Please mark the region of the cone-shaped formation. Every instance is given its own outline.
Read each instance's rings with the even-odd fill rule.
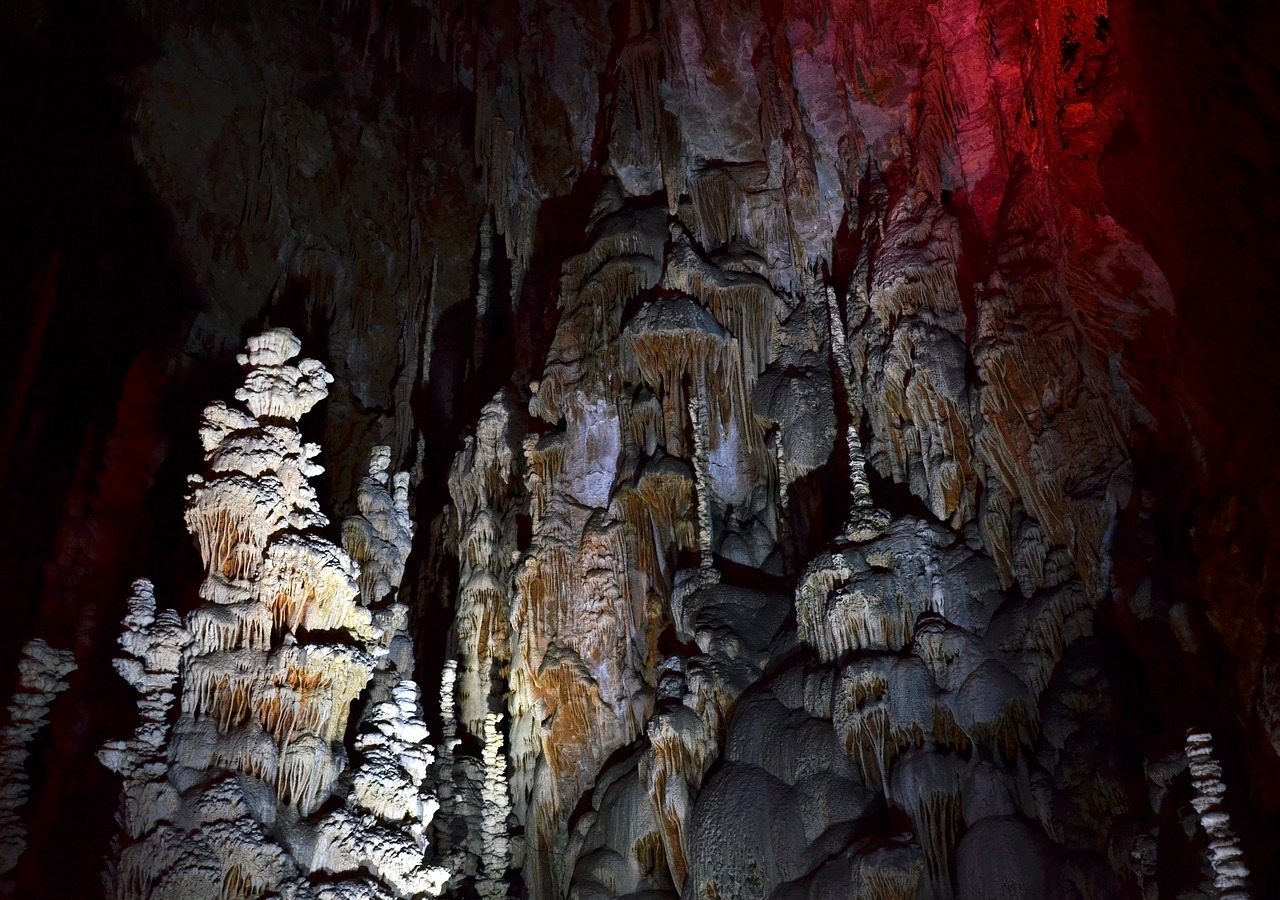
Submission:
[[[139,692],[141,722],[132,740],[110,742],[99,754],[103,762],[124,777],[116,857],[107,875],[108,893],[118,898],[311,896],[402,897],[439,894],[450,873],[427,864],[427,830],[437,804],[424,785],[433,759],[415,685],[406,607],[392,602],[412,540],[405,476],[388,477],[389,454],[378,447],[356,501],[361,514],[344,524],[344,537],[360,562],[312,529],[327,524],[308,480],[323,471],[312,462],[319,448],[303,444],[293,421],[321,399],[331,378],[314,359],[291,364],[301,346],[291,333],[278,329],[252,339],[239,360],[249,371],[238,395],[253,414],[217,403],[206,409],[201,431],[208,472],[193,478],[186,519],[208,571],[200,593],[207,601],[182,620],[170,610],[157,613],[151,585],[138,581],[129,606],[117,669]],[[370,699],[355,745],[359,766],[346,779],[348,715],[362,692]],[[180,681],[181,702],[170,741],[169,714]],[[317,813],[333,797],[346,802],[325,816]]]
[[[308,529],[326,523],[307,480],[321,470],[311,462],[319,448],[302,445],[295,426],[275,423],[295,420],[325,396],[325,385],[332,380],[314,359],[289,364],[301,347],[289,331],[277,330],[255,337],[239,360],[247,368],[246,384],[236,395],[251,408],[251,416],[216,403],[206,413],[201,435],[210,472],[194,478],[187,518],[209,573],[200,592],[210,603],[189,618],[193,638],[184,663],[182,712],[175,727],[173,754],[178,763],[191,770],[222,769],[245,773],[274,786],[278,801],[307,816],[330,794],[345,763],[342,745],[350,703],[362,692],[375,662],[369,652],[343,644],[321,644],[299,637],[308,633],[345,633],[360,645],[374,636],[371,614],[357,603],[359,569],[345,551]]]

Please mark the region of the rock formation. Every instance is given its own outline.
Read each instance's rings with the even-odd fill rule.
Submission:
[[[29,753],[29,746],[37,734],[47,723],[49,708],[56,696],[67,688],[66,677],[77,668],[71,651],[55,650],[42,640],[34,639],[24,645],[19,663],[18,684],[7,710],[7,721],[0,740],[0,837],[0,877],[14,870],[26,844],[22,812],[29,790],[25,766]]]
[[[398,587],[412,539],[406,484],[399,474],[388,485],[388,451],[377,447],[358,497],[359,515],[344,523],[344,541],[360,563],[319,533],[328,524],[309,481],[321,472],[317,445],[303,443],[294,422],[324,398],[331,377],[316,360],[293,361],[302,345],[290,331],[276,328],[251,339],[238,360],[248,373],[236,396],[250,412],[218,402],[206,408],[200,429],[208,474],[192,477],[186,520],[208,572],[200,592],[205,602],[182,619],[170,609],[157,613],[152,585],[140,580],[134,587],[116,668],[139,693],[140,724],[131,740],[109,742],[99,757],[124,778],[117,855],[106,878],[108,894],[115,897],[438,896],[450,873],[426,863],[427,830],[438,804],[424,784],[434,758],[419,706],[404,605],[384,602]],[[352,748],[359,758],[348,774],[346,735],[352,702],[364,696],[368,705]],[[172,731],[168,714],[179,688],[182,696]],[[344,804],[326,814],[322,809],[333,796]]]
[[[1213,757],[1211,735],[1192,730],[1187,733],[1186,753],[1196,795],[1192,802],[1204,828],[1212,840],[1209,846],[1209,859],[1214,875],[1213,886],[1218,896],[1235,900],[1247,900],[1249,894],[1244,890],[1250,870],[1241,859],[1242,851],[1231,827],[1230,816],[1221,806],[1225,789],[1221,779],[1221,767]]]
[[[1265,53],[1280,37],[1247,11],[1123,0],[902,3],[872,0],[467,3],[463,0],[260,4],[225,10],[124,0],[100,17],[127,23],[126,62],[94,59],[118,97],[132,204],[154,208],[172,319],[121,312],[121,402],[49,375],[101,351],[49,308],[94,309],[80,281],[37,279],[17,398],[0,434],[0,498],[41,526],[0,548],[51,547],[75,578],[13,563],[16,595],[51,598],[13,632],[73,647],[81,668],[29,770],[10,753],[11,782],[35,787],[20,820],[32,836],[12,888],[73,896],[89,890],[50,864],[65,845],[92,869],[108,854],[107,890],[115,897],[529,897],[535,900],[779,900],[1266,896],[1280,866],[1280,623],[1274,608],[1279,505],[1268,437],[1280,360],[1251,319],[1276,291],[1243,273],[1264,257],[1271,164],[1229,145],[1222,108],[1251,109],[1242,148],[1280,106]],[[117,820],[81,832],[64,808],[88,743],[123,781]],[[0,14],[40,54],[68,53],[55,28],[88,29],[39,0]],[[198,405],[224,389],[235,358],[243,383],[198,417],[203,469],[188,482],[185,515],[198,561],[175,526]],[[119,621],[118,673],[138,695],[134,733],[101,687]],[[44,515],[18,476],[38,474],[41,452],[74,522]],[[43,108],[103,109],[96,95],[64,98],[37,78]],[[1235,178],[1256,200],[1218,209]],[[83,403],[42,419],[66,395]]]

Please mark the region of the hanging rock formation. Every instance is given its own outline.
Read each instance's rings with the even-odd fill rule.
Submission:
[[[1119,895],[1135,840],[1116,772],[1071,769],[1041,718],[1071,647],[1093,635],[1095,610],[1110,588],[1110,533],[1128,494],[1127,432],[1144,417],[1114,340],[1078,316],[1098,295],[1117,301],[1117,326],[1132,337],[1170,304],[1167,285],[1139,245],[1099,210],[1094,194],[1066,182],[1061,150],[1083,132],[1111,129],[1109,86],[1098,83],[1063,144],[1041,137],[1034,110],[1043,90],[1031,16],[964,7],[757,10],[690,4],[620,4],[614,94],[562,94],[561,102],[595,101],[607,127],[597,192],[580,249],[565,259],[553,292],[560,312],[539,377],[528,384],[530,421],[504,412],[504,428],[526,429],[523,468],[506,461],[520,433],[494,441],[491,403],[453,469],[461,600],[457,637],[462,658],[508,660],[513,805],[527,843],[523,879],[532,896],[764,897],[834,878],[864,879],[868,896],[974,897],[1037,892],[1068,881],[1089,896]],[[486,195],[510,242],[516,284],[525,269],[526,198],[552,192],[531,156],[538,125],[510,105],[482,121],[509,185]],[[783,731],[825,746],[821,773],[773,763],[772,732],[752,716],[795,718]],[[814,472],[847,484],[839,535],[813,533]],[[1092,791],[1088,837],[1061,827],[1054,811],[1070,790]],[[460,474],[487,472],[499,460],[501,498],[459,492]],[[479,738],[479,679],[466,676],[464,725]],[[529,542],[511,546],[512,502],[529,504]],[[1017,861],[984,870],[990,849],[1006,839],[1018,847]],[[794,627],[777,592],[754,587],[794,578]],[[508,648],[490,621],[509,602]],[[486,103],[520,88],[487,85]],[[490,704],[504,696],[502,677],[490,683]],[[520,470],[526,494],[509,487]]]
[[[83,671],[33,744],[34,705],[9,735],[49,761],[8,753],[7,799],[27,776],[33,796],[1,825],[30,834],[11,888],[73,897],[91,890],[51,863],[66,846],[119,897],[529,897],[535,900],[836,900],[1265,896],[1280,872],[1280,624],[1274,608],[1280,496],[1270,475],[1276,357],[1261,300],[1277,293],[1244,270],[1267,256],[1267,110],[1280,115],[1270,51],[1280,34],[1249,9],[1126,0],[652,2],[397,0],[197,6],[126,0],[99,14],[127,60],[89,55],[119,100],[118,149],[136,181],[115,203],[151,208],[165,254],[160,291],[192,297],[145,341],[118,308],[131,377],[119,406],[51,376],[92,355],[69,322],[99,301],[74,294],[122,256],[105,248],[89,273],[37,281],[17,397],[0,433],[0,496],[39,527],[1,552],[48,545],[95,577],[69,578],[14,560],[15,596],[53,597],[14,630],[72,647]],[[0,14],[35,60],[96,45],[95,25],[31,0]],[[90,743],[123,783],[116,819],[81,830],[58,797],[93,784],[74,770]],[[232,401],[208,404],[199,419],[203,467],[188,483],[185,518],[199,557],[174,536],[194,419],[236,359],[245,372]],[[106,103],[73,79],[38,78],[35,107],[74,112]],[[41,453],[76,520],[42,519],[21,476],[38,474]],[[138,699],[137,722],[97,698],[110,658]],[[83,410],[40,416],[80,390]],[[68,227],[36,245],[81,247]],[[52,694],[58,674],[14,696]],[[63,126],[14,130],[61,141]]]

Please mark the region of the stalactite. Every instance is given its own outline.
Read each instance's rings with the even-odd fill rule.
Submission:
[[[894,767],[894,799],[910,816],[923,848],[927,875],[933,887],[934,895],[943,897],[951,895],[951,857],[954,852],[961,825],[961,781],[965,765],[958,758],[922,748],[908,751]]]
[[[635,381],[642,379],[662,395],[666,430],[664,442],[670,453],[682,456],[688,451],[686,442],[688,401],[684,386],[688,380],[695,382],[717,397],[727,396],[734,360],[729,355],[732,351],[732,338],[707,311],[687,300],[674,301],[658,301],[643,308],[624,329],[624,360]]]
[[[845,753],[858,766],[864,781],[878,785],[887,798],[891,798],[890,763],[900,748],[893,734],[888,705],[884,698],[888,688],[887,674],[865,665],[860,669],[851,666],[843,672],[837,694],[838,700],[833,709],[833,721],[837,734],[842,736]]]
[[[646,730],[652,751],[642,759],[640,773],[661,826],[660,837],[673,882],[682,890],[688,878],[688,863],[687,830],[696,792],[718,746],[714,734],[708,733],[706,724],[687,706],[681,705],[653,717]]]
[[[201,646],[211,647],[221,651],[230,651],[242,648],[255,651],[264,651],[270,648],[273,619],[272,610],[253,600],[230,604],[205,606],[193,611],[188,617],[187,626]],[[277,620],[274,625],[279,628],[282,623]]]
[[[855,571],[839,555],[820,558],[811,565],[797,591],[797,615],[801,640],[815,645],[824,661],[833,661],[848,650],[901,649],[909,643],[913,635],[913,625],[919,614],[928,608],[928,595],[918,590],[903,590],[875,580],[861,584],[855,583]]]
[[[670,537],[670,544],[679,549],[690,549],[699,546],[698,527],[695,522],[698,508],[695,480],[684,465],[671,457],[664,457],[657,465],[650,465],[642,472],[636,491],[655,527],[664,535]]]
[[[741,366],[749,389],[768,363],[775,336],[775,319],[773,313],[781,299],[766,279],[757,274],[718,267],[705,261],[688,246],[688,241],[685,237],[678,246],[667,265],[663,283],[667,289],[691,296],[710,311],[718,323],[737,340]]]
[[[640,134],[654,138],[659,133],[661,106],[660,89],[661,45],[653,39],[640,39],[627,44],[619,54],[618,66],[624,77],[627,90],[635,111],[636,127]],[[651,159],[657,153],[651,151],[648,155]]]

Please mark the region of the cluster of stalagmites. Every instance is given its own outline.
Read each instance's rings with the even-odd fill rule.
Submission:
[[[479,737],[481,744],[479,756],[459,752],[458,722],[455,717],[457,685],[457,659],[446,662],[441,687],[441,710],[444,727],[436,766],[439,798],[444,807],[433,823],[435,842],[446,849],[447,855],[441,859],[442,867],[451,874],[445,889],[452,896],[469,883],[483,900],[496,900],[510,896],[510,871],[524,846],[512,835],[518,824],[512,815],[507,756],[501,727],[502,715],[487,712]]]
[[[703,227],[721,199],[709,186],[675,216],[610,184],[599,199],[588,249],[566,263],[561,284],[562,317],[524,420],[504,392],[487,407],[451,474],[461,564],[458,636],[465,726],[479,739],[507,676],[513,813],[524,829],[523,878],[533,897],[725,898],[1111,896],[1132,873],[1107,864],[1134,849],[1113,826],[1128,808],[1115,771],[1083,749],[1092,724],[1078,699],[1098,678],[1089,637],[1106,564],[1095,512],[1114,502],[1123,474],[1107,448],[1094,468],[1111,479],[1074,508],[1040,472],[1041,458],[972,394],[966,320],[956,284],[957,223],[926,195],[890,203],[883,184],[868,192],[868,235],[843,303],[816,272],[782,283],[757,248],[730,239],[745,223]],[[848,513],[836,544],[806,563],[787,557],[790,503],[814,501],[794,485],[829,464],[839,436],[849,467]],[[873,501],[868,468],[907,486],[926,511],[892,516]],[[794,598],[737,583],[743,571],[774,578],[799,568]],[[527,502],[530,543],[516,546],[513,512]],[[832,409],[837,382],[848,412]],[[994,336],[981,359],[997,359]]]
[[[434,761],[415,683],[406,607],[392,601],[413,539],[406,478],[388,475],[389,453],[377,447],[357,498],[358,512],[342,528],[345,550],[318,531],[327,525],[309,480],[323,470],[313,462],[320,448],[302,442],[294,422],[324,396],[330,375],[314,360],[293,361],[301,345],[291,333],[279,328],[251,339],[240,361],[248,373],[236,396],[250,412],[217,402],[206,409],[201,430],[207,473],[192,477],[187,519],[207,572],[200,594],[206,602],[185,617],[157,608],[152,586],[140,580],[130,601],[116,670],[139,692],[140,723],[132,739],[108,743],[99,756],[124,778],[117,851],[106,880],[109,894],[119,898],[394,897],[438,895],[450,873],[427,862],[427,832],[437,806],[426,779]],[[368,701],[352,748],[344,745],[352,703],[362,695]]]

